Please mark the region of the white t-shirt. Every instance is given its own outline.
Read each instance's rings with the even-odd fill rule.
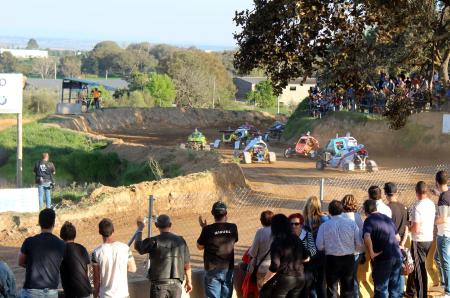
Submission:
[[[392,218],[392,211],[389,206],[384,203],[381,199],[377,200],[376,199],[376,204],[377,210],[378,212],[387,216],[390,218]]]
[[[419,225],[418,229],[418,233],[412,233],[412,240],[418,242],[429,242],[433,241],[433,236],[435,216],[436,211],[435,208],[435,204],[428,198],[424,198],[424,199],[416,201],[411,210],[411,222]]]
[[[127,269],[129,260],[133,258],[130,248],[126,244],[119,242],[115,242],[111,243],[105,243],[97,247],[92,254],[92,260],[93,264],[98,264],[100,271],[100,275],[101,281],[99,294],[100,298],[124,298],[129,296],[127,275],[128,269]]]

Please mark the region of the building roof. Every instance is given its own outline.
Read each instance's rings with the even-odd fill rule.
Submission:
[[[84,83],[88,85],[95,86],[103,85],[107,90],[114,91],[118,89],[123,89],[128,87],[128,83],[124,80],[120,79],[112,79],[104,80],[106,79],[94,80],[88,80],[73,78],[67,78],[74,81],[78,81]],[[27,78],[27,88],[32,89],[51,89],[60,91],[62,86],[62,79],[43,79]]]
[[[267,80],[267,78],[265,77],[235,77],[235,79],[240,79],[248,82],[252,84],[257,84],[262,81]],[[305,84],[309,84],[316,85],[317,83],[317,79],[315,78],[306,78],[305,82],[302,83]],[[290,81],[289,84],[301,84],[303,80],[301,77]]]

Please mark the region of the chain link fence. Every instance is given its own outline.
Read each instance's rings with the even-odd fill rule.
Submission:
[[[192,264],[195,269],[203,269],[203,259],[202,252],[196,249],[196,241],[201,231],[199,216],[211,223],[213,218],[209,211],[213,203],[218,200],[222,200],[227,203],[229,221],[237,224],[239,233],[239,241],[236,245],[236,260],[239,260],[251,244],[256,231],[260,226],[259,218],[262,211],[267,210],[288,215],[292,213],[302,212],[307,198],[314,195],[322,198],[325,211],[327,203],[334,199],[342,199],[345,194],[353,194],[357,199],[360,206],[367,197],[367,191],[370,186],[377,185],[382,188],[385,182],[393,182],[397,184],[399,192],[399,201],[409,207],[415,200],[415,184],[421,180],[425,181],[430,187],[434,187],[434,177],[436,172],[440,170],[450,170],[450,165],[438,165],[434,166],[405,168],[368,173],[350,173],[332,178],[306,178],[284,177],[276,194],[263,191],[256,191],[246,188],[237,188],[219,192],[200,191],[193,194],[173,193],[167,198],[154,197],[154,207],[151,215],[147,208],[142,208],[143,204],[134,204],[131,197],[128,211],[118,208],[108,214],[115,227],[115,239],[128,244],[136,229],[136,217],[141,216],[154,217],[164,213],[172,216],[173,232],[183,236],[186,240],[191,251]],[[12,268],[18,280],[18,285],[22,284],[24,276],[24,270],[17,267],[17,254],[23,241],[29,236],[38,233],[37,216],[24,214],[19,216],[0,216],[0,240],[3,244],[0,248],[0,259],[6,261]],[[59,235],[59,229],[68,217],[77,227],[77,242],[83,245],[91,252],[94,248],[102,243],[102,239],[98,232],[98,223],[104,216],[95,216],[95,210],[81,209],[75,205],[71,206],[61,205],[55,207],[58,221],[55,230],[55,234]],[[148,261],[147,256],[140,256],[132,249],[138,268],[137,273],[129,275],[131,279],[146,276]],[[158,233],[153,224],[151,228],[154,236]],[[93,216],[86,216],[85,212],[92,212]],[[148,230],[144,229],[144,235],[148,235]],[[172,203],[167,205],[167,200]]]

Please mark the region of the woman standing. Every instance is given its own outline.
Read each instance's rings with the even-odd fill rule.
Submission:
[[[305,219],[304,229],[308,231],[313,235],[314,241],[316,240],[318,230],[321,224],[329,220],[329,216],[321,211],[321,201],[315,196],[311,196],[307,201],[303,212]],[[309,265],[313,274],[314,279],[312,284],[310,294],[309,292],[310,297],[325,298],[326,296],[325,261],[324,263],[325,257],[323,253],[319,251],[313,259],[311,260]]]
[[[360,233],[360,237],[362,238],[363,223],[360,213],[357,212],[357,201],[355,197],[351,194],[347,194],[341,201],[343,205],[344,211],[342,214],[343,217],[346,217],[354,221],[357,225],[359,229]],[[355,257],[354,268],[355,266],[354,275],[354,297],[359,298],[359,292],[358,271],[358,267],[360,263],[364,258],[365,252],[363,247],[360,251],[355,252]]]
[[[270,251],[271,261],[269,271],[264,278],[265,284],[261,290],[260,297],[271,297],[276,298],[295,297],[299,296],[305,284],[305,280],[303,264],[306,256],[301,240],[291,232],[289,219],[284,214],[277,214],[272,219],[271,229],[273,238]]]

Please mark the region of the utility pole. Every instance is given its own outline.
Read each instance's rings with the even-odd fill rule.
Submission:
[[[55,61],[54,66],[54,78],[56,81],[57,77],[57,66]]]
[[[213,83],[213,93],[212,106],[213,110],[215,107],[215,99],[216,85],[215,78],[214,76]]]

